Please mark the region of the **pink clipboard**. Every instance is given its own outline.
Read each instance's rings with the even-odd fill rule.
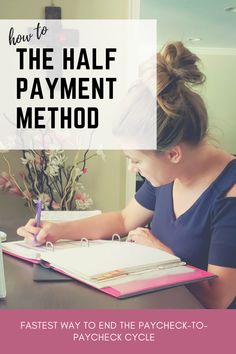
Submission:
[[[194,270],[194,272],[181,274],[169,275],[157,278],[142,280],[137,280],[117,285],[113,287],[109,287],[101,289],[104,292],[108,294],[121,299],[138,295],[143,294],[174,287],[188,284],[200,281],[212,279],[217,276],[212,273],[190,266],[185,266]]]
[[[22,256],[19,255],[15,253],[5,249],[3,249],[3,253],[7,254],[16,258],[21,259],[28,262],[36,264],[40,263],[40,261],[35,259],[29,258]]]
[[[73,278],[96,289],[119,299],[124,299],[130,297],[165,289],[184,285],[210,279],[218,277],[212,273],[208,272],[192,266],[185,266],[185,267],[193,269],[194,271],[190,273],[179,274],[173,275],[169,275],[157,278],[141,280],[130,281],[111,287],[98,288],[95,286],[86,283],[86,281],[80,279],[75,276],[72,276],[68,273],[55,267],[52,267],[53,270],[60,272]]]
[[[179,274],[169,275],[165,275],[167,276],[139,280],[127,281],[127,282],[110,287],[98,288],[94,285],[89,284],[84,280],[70,274],[59,268],[49,266],[50,268],[56,271],[66,275],[78,281],[79,281],[107,294],[119,299],[122,299],[143,294],[165,289],[173,287],[180,286],[200,281],[212,279],[216,277],[214,274],[192,266],[186,265],[185,268],[190,268],[194,271]],[[4,250],[4,253],[31,263],[39,264],[41,260],[31,259],[26,257],[20,256],[8,250]]]

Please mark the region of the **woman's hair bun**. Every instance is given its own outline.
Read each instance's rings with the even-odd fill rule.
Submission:
[[[198,56],[194,54],[184,46],[182,42],[173,42],[165,46],[157,56],[157,78],[159,86],[158,94],[161,94],[167,87],[169,85],[173,82],[176,82],[180,80],[186,84],[191,84],[195,85],[202,84],[205,80],[205,76],[199,69],[197,65],[199,61]]]
[[[194,54],[184,46],[182,42],[173,42],[165,46],[157,56],[157,148],[161,151],[182,141],[197,144],[206,136],[208,124],[208,120],[207,111],[203,100],[199,94],[192,89],[192,86],[202,84],[205,80],[205,75],[199,69],[197,65],[199,61],[198,56]]]
[[[194,85],[198,85],[204,83],[205,79],[205,75],[200,71],[197,65],[199,61],[198,56],[193,53],[184,46],[182,42],[174,42],[166,45],[157,56],[157,101],[160,106],[169,117],[177,117],[182,114],[182,109],[184,105],[185,97],[191,95],[191,87]]]

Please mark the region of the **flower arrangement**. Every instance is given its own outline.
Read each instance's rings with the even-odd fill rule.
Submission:
[[[21,160],[24,168],[19,173],[18,178],[12,173],[11,165],[3,151],[2,156],[8,167],[8,172],[2,172],[0,175],[0,190],[6,191],[17,195],[25,199],[26,205],[34,209],[34,205],[38,200],[42,201],[45,210],[75,210],[84,210],[88,209],[93,205],[93,201],[80,181],[81,177],[88,172],[86,165],[87,161],[92,158],[99,155],[104,159],[104,155],[102,151],[98,151],[92,154],[88,149],[82,154],[81,159],[79,151],[75,156],[73,165],[66,165],[67,158],[64,150],[23,150]]]

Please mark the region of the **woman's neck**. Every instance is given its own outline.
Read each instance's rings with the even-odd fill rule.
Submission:
[[[180,163],[181,165],[179,169],[180,172],[177,177],[176,182],[181,184],[183,187],[188,188],[204,183],[204,184],[213,181],[222,171],[225,167],[234,157],[228,153],[204,142],[204,143],[195,147],[190,147],[185,144],[182,145],[182,149],[183,157]]]

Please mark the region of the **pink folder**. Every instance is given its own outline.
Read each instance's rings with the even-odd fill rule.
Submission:
[[[126,283],[115,285],[111,287],[97,288],[94,286],[94,288],[114,297],[122,299],[143,294],[174,287],[179,286],[195,283],[200,281],[212,279],[218,277],[212,273],[190,266],[184,266],[190,268],[194,271],[190,273],[181,274],[169,275],[163,277],[150,279],[130,281],[127,281]],[[54,270],[70,276],[75,279],[86,284],[86,281],[80,279],[70,275],[70,274],[59,269],[54,267],[51,268]],[[89,284],[88,285],[92,286],[94,285]]]
[[[188,284],[205,280],[213,279],[217,276],[207,271],[205,271],[185,264],[186,270],[191,268],[191,272],[182,273],[178,274],[166,275],[161,277],[157,277],[145,279],[129,281],[127,276],[127,282],[107,287],[97,288],[96,286],[86,282],[86,280],[82,279],[62,270],[58,267],[51,267],[49,263],[48,265],[46,266],[59,272],[67,275],[81,282],[89,285],[105,293],[117,298],[122,299],[143,294],[174,287]],[[20,256],[9,251],[5,249],[3,252],[10,255],[32,263],[40,263],[40,260],[33,259]]]

